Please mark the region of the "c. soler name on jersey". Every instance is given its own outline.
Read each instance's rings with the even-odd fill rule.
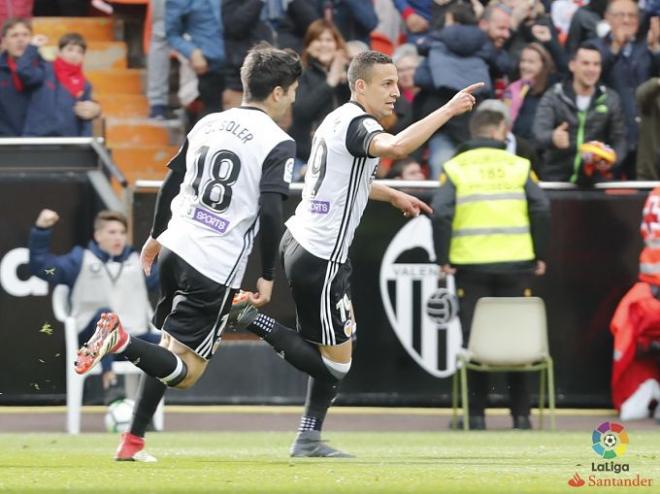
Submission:
[[[209,134],[219,131],[225,131],[229,132],[241,140],[244,145],[246,142],[253,140],[254,136],[248,128],[242,126],[234,120],[222,120],[214,125],[205,126],[204,133]]]

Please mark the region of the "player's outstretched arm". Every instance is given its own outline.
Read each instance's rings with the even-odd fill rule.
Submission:
[[[416,217],[421,213],[432,214],[433,210],[425,203],[419,199],[413,196],[381,184],[377,183],[373,183],[370,191],[369,198],[371,199],[389,203],[396,208],[402,211],[403,215],[407,217]]]
[[[373,156],[386,157],[396,159],[404,158],[424,144],[435,132],[453,117],[472,110],[476,101],[473,93],[485,85],[482,81],[471,85],[460,91],[447,103],[424,118],[416,122],[397,134],[380,133],[373,138],[369,147],[369,154]]]

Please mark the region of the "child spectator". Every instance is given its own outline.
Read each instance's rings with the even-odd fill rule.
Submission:
[[[92,136],[92,128],[91,121],[100,115],[101,111],[100,105],[91,99],[92,86],[85,78],[82,70],[82,66],[87,46],[83,37],[76,33],[69,33],[62,36],[58,43],[59,50],[56,58],[52,64],[48,66],[46,82],[40,90],[35,93],[30,103],[26,120],[24,135],[29,136],[52,136],[85,137]]]
[[[422,167],[418,161],[413,158],[409,157],[394,162],[386,176],[387,179],[394,179],[411,181],[426,180]]]

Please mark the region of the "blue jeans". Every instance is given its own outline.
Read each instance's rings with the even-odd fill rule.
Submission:
[[[443,170],[444,163],[453,157],[456,151],[457,146],[451,138],[446,134],[439,132],[430,138],[428,142],[429,152],[429,179],[437,181]]]

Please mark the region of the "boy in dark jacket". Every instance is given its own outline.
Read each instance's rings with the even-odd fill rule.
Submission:
[[[92,87],[83,74],[82,67],[87,46],[83,37],[76,33],[69,33],[62,36],[58,43],[59,49],[57,57],[52,64],[48,64],[45,84],[33,94],[28,110],[24,132],[24,136],[44,136],[87,137],[92,136],[92,120],[101,114],[100,104],[92,100]]]
[[[28,107],[33,92],[42,86],[46,75],[47,65],[38,53],[38,47],[46,41],[46,37],[40,36],[32,37],[32,30],[30,20],[22,18],[14,18],[5,22],[0,32],[2,41],[3,50],[0,56],[0,136],[17,137],[23,134]]]

